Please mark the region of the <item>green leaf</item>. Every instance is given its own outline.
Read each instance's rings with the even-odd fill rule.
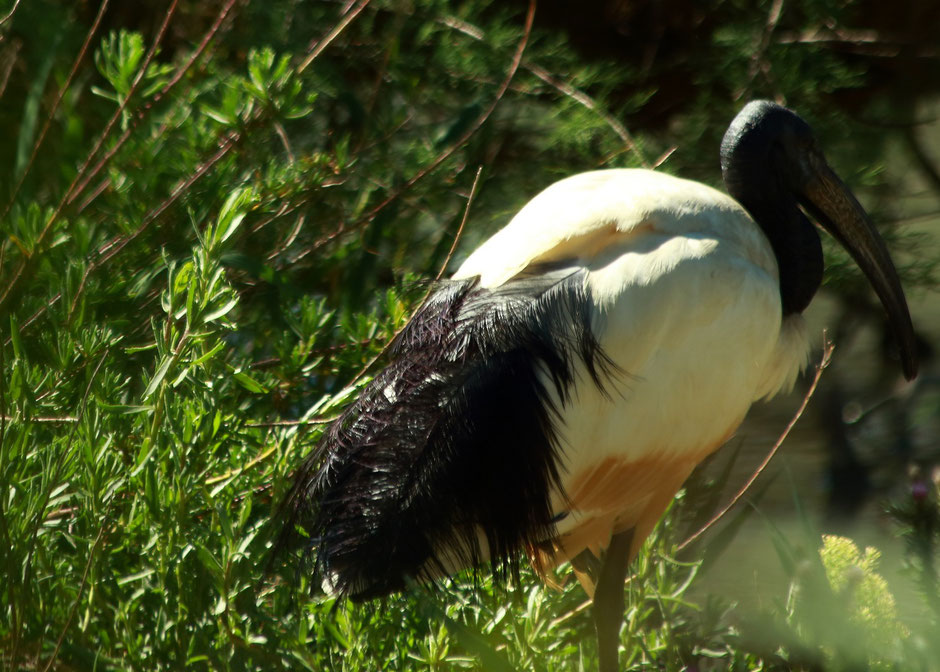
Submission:
[[[489,672],[519,672],[509,662],[507,658],[493,647],[482,634],[453,619],[426,593],[420,593],[419,600],[422,608],[435,620],[443,621],[459,643],[476,656],[483,668]]]
[[[273,50],[269,46],[264,48],[250,51],[248,57],[248,66],[249,80],[254,86],[256,92],[263,95],[272,83],[271,78],[271,70],[273,66],[275,55]]]
[[[164,379],[172,362],[172,357],[166,356],[152,378],[144,392],[144,398],[148,398],[153,394]]]
[[[210,244],[211,249],[217,249],[235,233],[246,215],[256,201],[257,197],[254,190],[248,187],[242,187],[229,194],[220,211]]]
[[[223,567],[207,548],[200,544],[195,544],[197,556],[202,564],[210,573],[216,581],[220,581],[224,573]]]
[[[44,58],[38,74],[33,79],[26,98],[23,111],[22,120],[18,133],[14,174],[18,178],[22,175],[31,154],[34,143],[38,121],[40,105],[49,77],[53,65],[56,59],[57,49],[65,30],[58,30],[54,41],[43,50]]]
[[[117,583],[120,587],[129,583],[139,581],[154,574],[156,570],[149,568],[117,579]]]
[[[233,371],[233,375],[237,382],[243,386],[248,391],[256,394],[260,394],[266,392],[266,389],[259,383],[246,373],[242,371]]]
[[[9,317],[10,325],[10,334],[14,355],[18,359],[22,359],[24,356],[24,351],[22,342],[20,336],[20,332],[18,323],[14,314],[12,312]]]
[[[102,411],[112,413],[123,415],[130,415],[149,412],[153,411],[153,405],[138,405],[116,404],[111,404],[98,400],[97,405]]]
[[[143,38],[140,34],[122,29],[108,35],[95,54],[95,62],[100,72],[109,82],[117,94],[118,101],[125,98],[129,92],[137,73],[145,52]]]
[[[211,359],[222,350],[225,348],[225,342],[220,340],[210,350],[191,362],[190,366],[198,366],[206,362]]]
[[[214,321],[230,312],[238,303],[238,297],[233,296],[222,305],[208,312],[202,316],[203,323],[208,323]]]

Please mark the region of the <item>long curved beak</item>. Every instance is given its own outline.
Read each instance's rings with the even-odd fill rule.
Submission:
[[[897,272],[884,241],[871,222],[867,214],[849,189],[822,159],[814,160],[809,179],[803,185],[801,203],[833,237],[837,239],[857,263],[869,280],[886,311],[898,346],[905,379],[911,380],[917,375],[918,365],[914,331],[908,306]]]

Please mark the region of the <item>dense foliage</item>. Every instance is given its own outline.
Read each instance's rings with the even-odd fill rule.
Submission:
[[[879,172],[893,135],[828,112],[835,94],[865,90],[870,75],[863,61],[816,42],[774,40],[775,29],[796,36],[852,17],[844,2],[812,0],[762,6],[710,0],[707,38],[694,48],[697,68],[683,107],[658,108],[659,77],[673,70],[655,55],[633,62],[575,48],[551,20],[526,29],[526,6],[502,2],[224,0],[139,3],[0,1],[0,118],[6,131],[0,142],[0,576],[0,666],[10,669],[589,669],[595,664],[590,620],[574,581],[553,593],[528,575],[512,586],[493,586],[485,576],[462,577],[436,591],[417,590],[376,603],[342,606],[315,596],[298,562],[270,565],[271,517],[295,466],[316,442],[321,428],[362,386],[385,345],[445,266],[465,213],[470,219],[451,266],[532,194],[564,174],[607,166],[654,166],[715,184],[720,134],[743,100],[758,95],[785,99],[813,122],[841,173],[862,188],[879,220],[912,215],[899,201],[898,180]],[[927,670],[940,638],[916,637],[887,604],[872,555],[831,541],[822,555],[799,561],[781,539],[780,555],[796,579],[832,588],[806,590],[815,604],[834,591],[849,601],[838,563],[848,564],[880,611],[845,622],[848,629],[887,623],[879,639],[846,655],[843,637],[812,628],[820,610],[795,597],[748,626],[718,597],[696,607],[683,599],[700,567],[673,559],[678,523],[668,522],[650,542],[631,583],[624,664],[628,669],[704,666],[749,669],[908,661]],[[898,512],[920,549],[936,544],[936,491]],[[932,554],[920,552],[915,563],[933,609],[924,633],[940,627]],[[912,252],[903,274],[924,285],[933,282],[931,265]],[[851,293],[857,273],[834,256],[834,284]],[[889,96],[864,101],[870,119],[891,108]]]

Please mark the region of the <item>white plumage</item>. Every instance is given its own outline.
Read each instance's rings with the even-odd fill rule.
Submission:
[[[558,551],[554,558],[543,557],[544,565],[565,561],[587,547],[598,554],[613,533],[636,527],[635,544],[641,543],[694,466],[729,438],[755,400],[789,389],[807,361],[809,347],[801,314],[782,319],[777,264],[770,244],[747,212],[729,196],[702,184],[647,170],[616,169],[579,174],[555,183],[528,202],[510,222],[470,255],[453,277],[459,279],[478,276],[483,287],[496,288],[536,264],[558,263],[588,270],[585,281],[596,310],[591,319],[599,344],[620,371],[608,395],[596,387],[582,369],[560,425],[564,491],[552,494],[555,511],[568,514],[558,524]]]

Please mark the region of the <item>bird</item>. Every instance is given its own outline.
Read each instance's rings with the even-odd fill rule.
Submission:
[[[795,112],[770,100],[745,104],[729,126],[720,146],[720,164],[727,192],[654,170],[616,168],[575,174],[553,184],[530,200],[507,224],[470,254],[452,277],[436,285],[390,345],[388,363],[329,427],[296,471],[282,504],[283,539],[303,528],[313,570],[326,592],[356,601],[376,598],[471,567],[488,566],[497,579],[515,575],[526,560],[542,575],[568,561],[591,598],[600,672],[617,670],[626,581],[632,559],[694,467],[732,437],[753,403],[790,390],[808,362],[810,345],[802,314],[821,285],[824,269],[819,226],[838,241],[861,268],[884,307],[897,344],[904,376],[912,380],[918,371],[913,326],[902,286],[887,247],[854,195],[829,166],[811,127]]]

